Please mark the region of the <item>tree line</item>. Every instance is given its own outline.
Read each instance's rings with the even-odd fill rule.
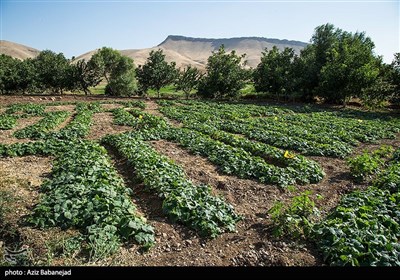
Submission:
[[[86,94],[90,94],[90,88],[96,86],[102,81],[106,82],[105,94],[114,96],[145,95],[151,88],[160,95],[161,88],[174,83],[176,90],[182,90],[187,97],[195,90],[199,96],[210,98],[237,98],[245,85],[253,84],[256,91],[274,95],[278,98],[296,98],[303,101],[312,101],[317,99],[330,103],[346,104],[351,98],[359,98],[366,106],[379,106],[386,101],[400,102],[400,53],[396,53],[391,64],[384,63],[381,57],[374,54],[374,42],[362,32],[351,33],[340,29],[329,23],[317,27],[308,45],[297,55],[291,47],[281,51],[276,47],[262,52],[261,61],[255,69],[246,69],[245,55],[238,56],[235,51],[226,52],[223,45],[208,58],[205,74],[190,65],[182,69],[177,69],[175,62],[167,63],[162,49],[151,51],[145,63],[136,68],[132,59],[121,55],[118,51],[104,47],[96,52],[89,61],[82,60],[74,61],[66,59],[62,53],[58,54],[48,50],[42,52],[35,58],[21,61],[5,55],[0,55],[0,90],[2,94],[41,92],[53,92],[61,94],[65,91],[82,91]]]

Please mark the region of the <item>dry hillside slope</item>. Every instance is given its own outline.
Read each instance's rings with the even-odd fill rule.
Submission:
[[[33,58],[37,56],[40,52],[41,51],[24,45],[4,40],[0,40],[0,54],[4,54],[16,58],[23,60],[29,58]]]
[[[281,51],[286,47],[292,47],[298,55],[307,43],[296,41],[283,40],[262,38],[258,37],[248,37],[224,39],[213,39],[193,38],[181,36],[174,36],[170,35],[162,43],[155,47],[143,49],[135,49],[121,50],[121,53],[134,59],[136,65],[140,65],[144,64],[151,50],[163,49],[166,56],[166,60],[170,62],[175,61],[178,67],[184,67],[188,65],[192,65],[201,69],[205,69],[208,57],[224,43],[226,51],[236,50],[238,54],[246,53],[246,59],[249,67],[256,67],[260,60],[261,53],[265,48],[272,49],[273,46],[277,46]],[[76,60],[83,59],[88,60],[98,50],[94,50],[77,57]]]

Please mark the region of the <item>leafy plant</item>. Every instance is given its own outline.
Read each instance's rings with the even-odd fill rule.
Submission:
[[[1,116],[0,114],[0,130],[6,130],[11,129],[16,126],[18,117],[14,116],[11,116],[6,114],[2,114]]]
[[[56,112],[51,112],[44,114],[44,118],[35,124],[16,131],[13,135],[17,138],[31,138],[35,139],[42,138],[51,130],[55,128],[63,122],[69,115],[69,113],[64,111],[54,111]]]
[[[311,198],[312,192],[310,191],[306,191],[292,198],[290,203],[287,207],[282,201],[277,201],[268,212],[270,215],[273,222],[273,234],[278,237],[285,236],[292,238],[303,238],[308,237],[312,229],[314,219],[319,215],[319,211],[315,205],[315,201]]]
[[[113,146],[123,157],[128,159],[129,164],[134,168],[136,178],[142,182],[148,188],[157,192],[160,197],[163,197],[163,210],[169,216],[171,220],[180,222],[196,230],[202,235],[214,237],[225,231],[234,231],[236,222],[241,218],[234,211],[232,206],[223,201],[223,199],[212,195],[211,190],[208,186],[195,186],[185,175],[184,170],[164,156],[160,155],[152,148],[141,140],[144,136],[139,132],[135,132],[130,134],[123,134],[115,136],[108,136],[102,140],[109,145]]]
[[[398,148],[393,155],[392,158],[387,164],[388,165],[386,169],[382,171],[373,183],[373,185],[379,188],[389,190],[391,193],[400,192],[400,158],[399,156],[400,148]]]
[[[365,181],[372,178],[375,175],[381,172],[381,170],[385,164],[385,160],[393,153],[394,149],[390,146],[384,146],[384,145],[372,152],[364,151],[362,155],[357,156],[353,158],[348,158],[347,162],[350,168],[351,173],[355,180],[359,182]]]
[[[325,261],[332,265],[373,266],[400,266],[400,245],[398,241],[400,236],[400,197],[399,193],[390,194],[388,191],[371,187],[364,191],[358,191],[344,196],[339,204],[333,212],[323,221],[315,225],[313,229],[313,238],[323,253]]]
[[[88,242],[88,248],[94,258],[102,258],[116,251],[123,240],[133,239],[148,249],[154,242],[154,235],[153,228],[147,224],[144,218],[137,215],[136,208],[129,197],[129,191],[124,186],[122,180],[112,166],[104,148],[92,142],[87,141],[69,142],[68,152],[58,154],[52,172],[52,178],[44,183],[42,187],[44,194],[29,220],[33,224],[40,227],[57,226],[64,228],[74,227],[80,229]]]
[[[31,103],[24,103],[22,104],[13,104],[11,105],[7,108],[5,113],[8,114],[15,114],[15,113],[31,115],[38,116],[42,115],[44,113],[45,107],[44,105]]]

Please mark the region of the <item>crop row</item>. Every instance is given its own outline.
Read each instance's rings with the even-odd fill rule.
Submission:
[[[153,121],[147,127],[157,127],[157,129],[143,130],[142,134],[147,140],[154,139],[165,139],[175,142],[188,149],[192,152],[207,157],[210,161],[219,166],[221,171],[227,174],[231,174],[243,178],[257,179],[264,183],[269,183],[284,186],[297,183],[302,184],[319,182],[323,178],[324,174],[323,170],[316,162],[309,160],[304,157],[263,144],[250,141],[242,137],[235,136],[225,132],[217,130],[211,126],[195,123],[191,123],[190,129],[172,128],[168,126],[162,118],[153,115],[149,115]],[[147,116],[143,112],[137,111],[128,112],[122,109],[114,109],[115,121],[119,124],[129,125],[138,128],[141,121],[146,120]],[[273,162],[273,164],[269,164],[268,161]],[[280,165],[285,167],[277,166],[274,164]]]
[[[386,170],[379,174],[373,185],[365,191],[358,191],[344,196],[339,204],[329,216],[323,221],[315,226],[313,235],[323,254],[326,261],[333,265],[345,265],[392,266],[400,266],[400,244],[399,244],[400,232],[400,147],[389,162]]]
[[[369,142],[385,138],[395,138],[395,134],[399,132],[400,123],[388,120],[379,119],[379,118],[372,120],[355,118],[353,119],[340,117],[338,113],[323,112],[323,113],[300,114],[280,116],[275,118],[260,118],[247,121],[256,126],[268,129],[280,129],[281,132],[296,131],[313,134],[323,137],[328,137],[332,139],[342,141],[350,144],[357,145],[358,141],[363,142]]]
[[[44,193],[29,220],[37,226],[42,227],[57,226],[63,228],[75,228],[80,229],[92,257],[96,259],[106,256],[116,251],[120,246],[120,242],[132,239],[146,247],[151,246],[154,242],[153,228],[147,224],[145,219],[137,214],[135,206],[129,197],[130,193],[112,165],[105,149],[94,142],[78,140],[69,144],[68,152],[60,153],[54,162],[51,178],[43,184],[41,188]]]
[[[76,114],[71,122],[59,131],[46,134],[46,139],[56,138],[57,139],[70,139],[81,138],[85,136],[89,133],[92,121],[92,117],[95,112],[100,112],[101,108],[99,103],[78,103],[76,107]]]
[[[351,146],[345,143],[325,138],[329,143],[321,143],[321,140],[318,135],[308,134],[307,138],[296,136],[296,131],[287,131],[286,133],[282,133],[277,129],[263,129],[256,125],[247,123],[242,120],[238,120],[234,121],[230,120],[223,120],[216,118],[212,115],[204,114],[202,112],[184,113],[179,107],[163,107],[161,110],[162,113],[171,118],[181,121],[185,124],[195,121],[200,122],[205,122],[221,130],[233,133],[245,135],[247,138],[262,142],[275,147],[298,151],[307,155],[329,156],[338,157],[344,157],[351,153]],[[304,135],[304,132],[297,132]]]
[[[128,111],[121,108],[116,109],[112,110],[114,117],[114,123],[120,125],[124,125],[133,127],[135,129],[146,129],[154,127],[166,127],[167,125],[164,119],[144,112],[136,109],[131,109]]]
[[[196,130],[209,136],[213,139],[235,147],[241,148],[255,156],[259,156],[268,162],[285,168],[285,171],[289,173],[292,177],[296,179],[297,183],[303,184],[316,183],[320,181],[325,175],[320,165],[314,161],[306,158],[306,157],[286,151],[277,148],[263,143],[249,140],[242,136],[226,132],[218,129],[208,123],[191,122],[186,125],[187,128]]]
[[[240,178],[256,179],[263,183],[275,184],[283,187],[288,185],[292,185],[296,183],[296,178],[293,177],[289,170],[281,167],[269,164],[261,157],[253,155],[241,148],[225,144],[199,132],[185,128],[169,128],[161,129],[159,128],[142,131],[141,133],[145,140],[165,139],[176,143],[194,153],[205,157],[211,162],[218,166],[220,171],[229,175],[234,175]],[[317,174],[315,176],[321,176]]]
[[[214,237],[225,231],[234,231],[236,222],[241,218],[234,211],[232,206],[221,199],[212,195],[211,190],[208,186],[195,186],[185,175],[184,170],[164,156],[159,154],[141,139],[142,138],[139,132],[135,132],[128,134],[123,134],[105,137],[103,141],[117,150],[120,155],[127,159],[129,163],[133,168],[134,173],[138,180],[142,181],[146,187],[157,192],[157,194],[163,198],[163,210],[171,220],[180,222],[198,231],[203,235]]]
[[[50,131],[55,128],[63,122],[69,115],[69,113],[65,111],[57,111],[53,112],[43,113],[43,117],[40,121],[33,125],[26,127],[15,132],[14,135],[17,138],[28,138],[37,139],[42,138]]]
[[[351,153],[353,146],[360,142],[369,142],[384,138],[394,138],[400,127],[400,121],[384,115],[379,119],[368,119],[365,114],[359,114],[365,119],[350,119],[345,112],[343,117],[340,112],[329,112],[295,113],[287,111],[283,114],[278,114],[272,117],[262,118],[249,117],[242,114],[235,115],[235,106],[242,109],[236,109],[240,112],[246,109],[250,111],[251,105],[227,105],[234,111],[228,112],[218,112],[219,104],[215,105],[211,102],[207,103],[195,101],[190,102],[199,104],[195,106],[162,106],[160,110],[167,116],[187,124],[193,122],[205,122],[221,130],[244,135],[248,138],[284,149],[295,150],[307,155],[329,156],[342,158]],[[162,101],[160,105],[166,105]]]
[[[1,114],[0,117],[0,130],[6,130],[11,129],[16,126],[18,118],[17,116],[13,116],[5,114]]]
[[[375,186],[382,189],[388,190],[393,193],[400,193],[400,148],[398,148],[395,152],[392,158],[388,163],[386,168],[378,177],[374,182],[374,186]]]
[[[41,104],[27,103],[22,103],[20,104],[13,104],[7,107],[6,111],[4,112],[7,114],[22,114],[39,116],[43,114],[45,109],[45,106]]]
[[[279,115],[290,114],[296,113],[291,109],[282,107],[267,105],[240,104],[230,103],[221,103],[209,101],[210,102],[201,102],[189,100],[178,101],[186,106],[180,106],[188,111],[200,111],[206,113],[215,113],[219,118],[230,119],[240,119],[252,117],[262,117]]]

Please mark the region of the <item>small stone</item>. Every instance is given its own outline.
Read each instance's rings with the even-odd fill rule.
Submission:
[[[166,233],[162,233],[162,237],[165,238],[167,238],[167,234]]]
[[[207,246],[203,243],[201,245],[201,247],[205,248],[203,247]]]
[[[251,244],[250,246],[249,244],[249,247],[250,249],[254,249],[255,247],[255,246]]]
[[[189,245],[193,244],[192,243],[192,241],[190,240],[185,240],[185,242]]]

